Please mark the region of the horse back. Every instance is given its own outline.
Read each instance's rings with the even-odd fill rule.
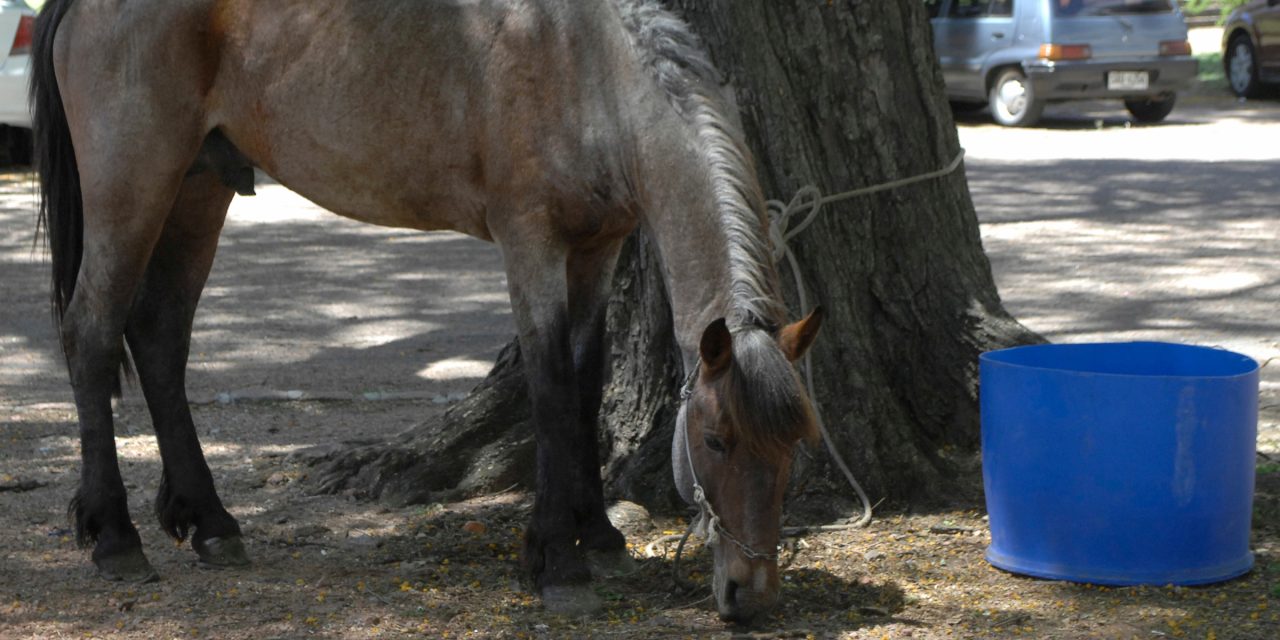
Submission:
[[[519,209],[531,201],[575,199],[598,208],[618,210],[626,182],[623,168],[631,127],[621,114],[619,80],[630,77],[618,30],[603,11],[580,9],[596,3],[480,0],[78,0],[63,27],[70,42],[63,53],[78,63],[64,68],[89,80],[67,82],[71,101],[95,107],[90,119],[130,119],[129,107],[111,107],[112,99],[134,103],[133,113],[152,115],[151,127],[184,131],[193,119],[204,135],[217,129],[243,156],[280,182],[338,214],[378,224],[425,229],[451,229],[489,239],[495,210]],[[577,226],[599,228],[602,220],[591,220]],[[103,87],[115,87],[114,95],[102,96]]]

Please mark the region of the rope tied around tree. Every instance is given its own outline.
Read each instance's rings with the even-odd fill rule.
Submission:
[[[786,259],[794,279],[801,311],[809,308],[808,297],[797,259],[789,244],[790,240],[808,228],[826,205],[880,192],[899,188],[950,175],[962,165],[966,150],[960,148],[954,158],[941,169],[896,180],[826,196],[813,184],[802,186],[787,203],[777,200],[767,200],[766,205],[769,222],[768,233],[773,249],[775,264]],[[783,536],[800,535],[812,531],[833,531],[865,527],[871,522],[873,508],[864,490],[835,446],[816,402],[813,408],[819,432],[830,455],[858,496],[863,512],[858,521],[837,525],[806,526],[783,528]],[[719,525],[718,518],[697,482],[695,473],[695,500],[699,513],[679,539],[672,570],[674,582],[687,591],[693,586],[680,575],[680,558],[687,539],[697,529],[704,537],[706,547],[718,544],[726,532]],[[812,367],[807,353],[801,361],[805,384],[811,400],[815,398]],[[682,386],[680,398],[682,404],[688,400],[696,367]],[[777,554],[759,553],[729,536],[730,540],[752,556],[777,558]],[[792,227],[792,219],[802,212],[805,216]],[[665,538],[650,544],[649,549]]]
[[[823,206],[871,194],[903,187],[949,175],[957,170],[963,162],[965,150],[960,148],[954,158],[943,168],[922,174],[826,196],[815,185],[809,184],[800,188],[786,205],[779,200],[768,200],[766,205],[770,223],[768,233],[773,245],[775,264],[785,258],[794,278],[801,312],[810,308],[807,293],[796,256],[789,246],[790,240],[805,230],[815,221]],[[816,401],[813,407],[819,431],[830,455],[857,494],[863,509],[862,516],[848,527],[863,527],[868,525],[872,517],[872,506],[865,492],[834,445]],[[808,353],[801,361],[807,390],[812,401],[815,397],[812,368]],[[801,212],[807,212],[793,228],[791,219]]]

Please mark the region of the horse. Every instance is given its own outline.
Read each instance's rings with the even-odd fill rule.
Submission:
[[[239,525],[218,496],[194,427],[184,385],[192,325],[230,201],[237,194],[252,194],[255,168],[336,214],[368,223],[423,230],[451,230],[496,243],[502,255],[536,426],[536,486],[533,512],[524,537],[522,564],[547,610],[588,614],[601,606],[589,583],[593,575],[627,568],[625,538],[607,519],[595,436],[606,357],[602,334],[610,283],[624,238],[639,227],[654,240],[671,303],[673,327],[687,373],[673,445],[673,468],[680,494],[700,507],[715,557],[714,590],[721,618],[746,623],[771,607],[778,598],[777,547],[781,507],[794,447],[815,432],[813,408],[794,367],[818,334],[821,311],[789,324],[767,238],[764,200],[727,89],[688,26],[651,0],[49,0],[36,21],[31,82],[40,202],[37,230],[47,240],[52,270],[52,302],[78,416],[82,465],[69,516],[101,577],[132,582],[158,579],[130,517],[114,444],[111,402],[125,375],[135,376],[149,409],[164,466],[155,507],[160,526],[179,543],[189,538],[202,566],[228,568],[250,563]]]

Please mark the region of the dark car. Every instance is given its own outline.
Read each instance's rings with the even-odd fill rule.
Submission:
[[[1255,97],[1260,94],[1265,84],[1280,84],[1280,0],[1253,0],[1231,12],[1225,25],[1223,35],[1223,60],[1228,81],[1233,92],[1242,97]]]
[[[1046,103],[1060,100],[1111,98],[1122,100],[1137,121],[1159,122],[1173,110],[1177,91],[1188,85],[1198,71],[1190,50],[1185,22],[1174,0],[924,0],[932,18],[935,49],[942,67],[948,98],[959,103],[986,102],[998,124],[1023,127],[1036,123]]]
[[[0,165],[29,163],[31,152],[31,116],[28,105],[27,92],[30,52],[34,23],[35,12],[21,0],[0,0]]]

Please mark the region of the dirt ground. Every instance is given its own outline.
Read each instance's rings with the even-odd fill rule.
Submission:
[[[1180,637],[1264,640],[1280,634],[1280,469],[1260,475],[1254,526],[1256,569],[1243,578],[1207,588],[1112,588],[1036,580],[996,571],[981,558],[989,539],[981,509],[881,514],[868,529],[812,535],[788,541],[781,610],[755,630],[730,629],[718,621],[705,579],[710,570],[707,554],[691,549],[684,566],[699,589],[685,594],[672,586],[672,544],[648,545],[684,528],[672,517],[625,527],[640,568],[636,575],[597,584],[609,607],[596,618],[576,620],[546,614],[519,583],[516,552],[529,506],[528,495],[512,492],[451,504],[394,509],[337,496],[310,496],[300,487],[309,443],[338,441],[357,431],[363,436],[392,435],[406,422],[423,418],[419,401],[302,402],[247,402],[197,407],[209,453],[223,497],[243,524],[255,565],[240,571],[210,571],[196,568],[194,552],[163,537],[149,512],[160,470],[142,407],[128,403],[120,409],[120,449],[134,514],[151,560],[164,577],[159,583],[132,586],[104,582],[92,574],[86,552],[75,547],[65,516],[65,501],[74,487],[78,461],[72,413],[63,407],[10,407],[4,419],[3,480],[7,486],[38,483],[33,489],[0,494],[5,516],[0,521],[0,638],[361,638],[416,637],[543,638],[583,637],[1100,638]]]
[[[788,542],[781,609],[754,630],[727,628],[717,619],[705,579],[709,557],[693,548],[684,563],[698,589],[680,593],[671,581],[673,544],[650,544],[684,528],[673,516],[642,519],[625,527],[640,569],[634,575],[597,584],[609,608],[590,620],[547,615],[519,583],[516,551],[530,496],[512,491],[461,503],[397,508],[305,491],[309,450],[341,441],[385,439],[442,411],[476,384],[512,330],[496,251],[452,234],[415,234],[363,226],[333,218],[276,186],[264,186],[256,199],[237,199],[199,317],[189,382],[197,424],[222,496],[243,526],[255,565],[235,572],[198,570],[193,552],[164,538],[151,514],[160,468],[146,413],[134,389],[118,404],[118,445],[136,523],[161,582],[134,586],[106,583],[93,576],[86,551],[76,548],[64,513],[79,471],[75,419],[46,309],[47,272],[33,252],[30,174],[12,172],[0,181],[0,638],[371,638],[404,637],[560,638],[776,637],[901,638],[1208,638],[1262,640],[1280,637],[1280,382],[1274,364],[1265,369],[1253,540],[1256,569],[1239,579],[1208,587],[1106,588],[1025,578],[994,570],[981,557],[989,538],[981,504],[929,512],[882,512],[868,529],[808,535]],[[1007,162],[1007,150],[1043,148],[977,121],[963,126],[970,180],[1001,289],[1014,314],[1055,340],[1150,338],[1227,345],[1262,360],[1280,353],[1274,316],[1280,279],[1274,206],[1279,162],[1247,144],[1248,161],[1161,166],[1179,179],[1179,188],[1122,179],[1152,167],[1132,157],[1023,164]],[[1092,112],[1051,117],[1044,135],[1078,134],[1096,144],[1134,146],[1112,110],[1094,135]],[[1274,109],[1240,119],[1250,141],[1277,128]],[[1186,122],[1168,130],[1212,137],[1215,133]]]

